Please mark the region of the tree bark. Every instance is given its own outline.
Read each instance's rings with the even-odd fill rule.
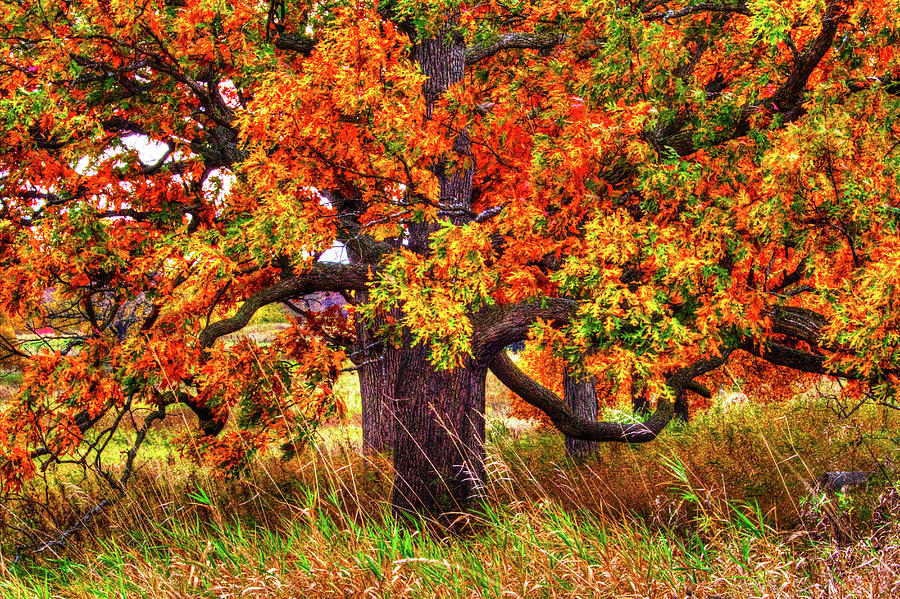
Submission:
[[[563,373],[563,384],[565,400],[574,415],[586,421],[598,421],[598,405],[595,378],[573,370],[568,364]],[[565,436],[565,446],[567,455],[574,457],[582,457],[592,452],[597,446],[597,442]]]
[[[517,367],[505,352],[500,352],[490,360],[490,370],[501,382],[527,402],[543,411],[558,429],[568,436],[579,439],[602,442],[625,442],[634,443],[647,442],[655,439],[671,420],[674,414],[673,403],[664,396],[658,397],[656,409],[650,417],[643,422],[627,423],[588,421],[575,415],[567,404],[553,392],[530,378]],[[729,348],[720,348],[720,356],[698,361],[675,372],[667,378],[666,383],[674,391],[675,401],[688,389],[706,390],[697,384],[693,379],[722,366],[733,350]]]
[[[397,377],[396,351],[392,348],[383,351],[375,363],[362,367],[359,371],[362,422],[363,452],[386,452],[394,450],[394,407],[396,395],[395,385]]]
[[[398,354],[398,365],[394,461],[395,475],[392,503],[394,512],[439,515],[464,509],[484,488],[484,397],[487,366],[472,359],[451,371],[436,371],[428,359],[429,348],[423,344],[412,345],[409,334]],[[426,107],[426,120],[432,119],[438,100],[450,87],[463,81],[466,62],[464,45],[455,14],[451,14],[445,26],[434,35],[417,40],[411,53],[426,77],[422,90]],[[459,167],[461,157],[471,157],[471,144],[467,133],[463,130],[454,138],[452,155],[442,156],[431,168],[439,184],[439,201],[442,213],[455,224],[462,224],[471,210],[474,164],[464,168]],[[436,222],[411,223],[408,229],[408,250],[429,254],[429,235],[437,229]],[[410,32],[413,40],[417,33]]]
[[[632,407],[632,411],[635,416],[644,417],[650,414],[650,403],[647,394],[646,389],[632,381],[631,387]]]
[[[689,421],[690,416],[689,411],[689,402],[686,393],[681,393],[677,398],[674,405],[674,411],[675,417],[685,423]]]
[[[367,452],[374,451],[381,452],[394,450],[394,438],[395,420],[394,409],[399,368],[399,350],[379,339],[377,333],[378,328],[385,324],[383,317],[377,317],[373,323],[357,321],[355,325],[357,334],[357,358],[362,418],[363,451]],[[368,291],[357,292],[357,299],[362,303],[368,301]]]
[[[395,513],[427,514],[437,516],[464,510],[482,493],[485,483],[484,419],[486,366],[469,361],[453,370],[435,370],[428,360],[428,349],[420,344],[400,351],[400,376],[397,387],[394,466],[395,474],[392,502]]]

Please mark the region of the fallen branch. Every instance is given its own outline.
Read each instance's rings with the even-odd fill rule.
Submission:
[[[26,551],[33,553],[39,553],[48,550],[53,551],[54,547],[61,548],[70,537],[79,531],[95,517],[106,507],[113,504],[113,500],[103,499],[57,538],[46,542],[30,546],[18,547],[15,554],[14,563],[19,563],[22,553]]]

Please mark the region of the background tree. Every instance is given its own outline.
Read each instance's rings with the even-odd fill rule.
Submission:
[[[184,402],[197,413],[200,435],[185,440],[223,467],[233,469],[277,438],[296,449],[313,422],[330,409],[330,387],[347,351],[359,352],[361,368],[386,368],[369,397],[390,400],[379,422],[394,421],[395,509],[438,513],[463,507],[483,485],[484,385],[488,368],[574,440],[639,442],[656,438],[699,378],[744,351],[782,368],[865,380],[862,390],[892,401],[897,356],[895,293],[898,165],[897,2],[868,4],[825,0],[681,3],[437,2],[244,3],[209,0],[151,1],[114,8],[104,0],[21,2],[4,3],[0,55],[3,112],[0,309],[11,315],[41,318],[41,297],[50,286],[85,306],[93,331],[76,352],[33,355],[21,390],[0,423],[1,468],[7,489],[34,471],[33,458],[87,460],[82,438],[105,415],[150,405],[146,427],[171,403]],[[621,425],[584,418],[510,362],[503,349],[529,335],[557,340],[571,368],[615,389],[637,379],[657,405],[647,421]],[[219,339],[244,327],[258,308],[321,290],[342,292],[353,306],[350,322],[341,311],[301,317],[268,348],[246,342],[227,348]],[[119,341],[95,306],[100,297],[125,302],[141,296],[153,303],[135,335]],[[337,240],[349,250],[348,264],[319,261]],[[152,159],[140,156],[149,141],[159,150]]]

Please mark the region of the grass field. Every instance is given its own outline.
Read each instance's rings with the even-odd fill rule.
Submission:
[[[577,464],[565,458],[561,436],[508,417],[500,384],[491,379],[488,394],[488,484],[482,504],[474,512],[459,515],[451,531],[429,522],[395,522],[388,511],[392,469],[388,457],[361,455],[358,391],[350,374],[340,383],[350,408],[347,418],[323,426],[317,445],[288,463],[273,456],[258,459],[243,478],[226,482],[168,452],[164,437],[186,425],[187,415],[173,412],[159,436],[149,441],[144,461],[126,496],[97,517],[63,547],[13,559],[24,530],[61,531],[102,499],[102,487],[57,473],[46,486],[33,487],[34,509],[4,506],[0,521],[8,525],[0,544],[0,597],[722,597],[900,597],[900,498],[892,466],[900,446],[900,413],[885,406],[866,406],[845,419],[838,418],[825,398],[813,393],[779,404],[731,403],[723,397],[688,425],[674,426],[655,442],[643,445],[607,445]],[[834,470],[877,470],[870,484],[842,495],[813,490],[816,475]]]

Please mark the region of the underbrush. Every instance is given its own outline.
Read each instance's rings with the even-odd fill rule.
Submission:
[[[333,425],[316,448],[289,462],[263,457],[239,480],[226,481],[179,459],[151,457],[137,474],[126,496],[105,510],[64,546],[16,556],[16,546],[33,540],[11,531],[0,540],[0,597],[729,597],[900,597],[900,497],[893,468],[897,455],[900,414],[884,406],[864,406],[844,419],[821,397],[807,397],[783,404],[719,403],[687,425],[674,426],[653,443],[640,445],[606,444],[578,463],[565,458],[561,436],[506,418],[501,405],[492,406],[488,426],[488,483],[483,500],[448,527],[425,521],[396,521],[389,512],[391,469],[389,457],[360,455],[353,432]],[[2,519],[22,532],[63,530],[105,496],[100,485],[56,482],[33,490],[33,512],[13,514],[8,507]],[[838,494],[817,487],[814,480],[825,471],[872,470],[870,484]]]

